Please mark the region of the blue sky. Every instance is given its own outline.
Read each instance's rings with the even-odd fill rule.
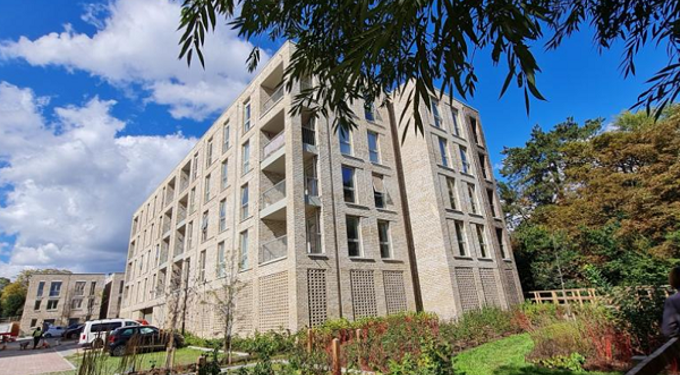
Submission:
[[[24,267],[73,266],[69,258],[91,248],[93,256],[76,265],[76,270],[99,271],[122,267],[130,213],[206,129],[251,77],[245,70],[245,58],[251,46],[223,27],[208,40],[208,69],[187,68],[175,59],[177,36],[173,27],[178,4],[164,0],[116,0],[102,3],[60,0],[0,1],[0,115],[4,105],[15,120],[0,124],[0,138],[5,131],[5,143],[0,139],[0,191],[0,274],[11,274]],[[619,67],[622,50],[619,45],[600,54],[593,45],[591,31],[586,30],[565,41],[560,50],[545,52],[539,47],[535,51],[542,72],[536,80],[547,102],[532,101],[530,115],[526,114],[522,92],[512,86],[503,98],[497,98],[506,72],[504,66],[494,67],[486,56],[478,54],[475,67],[480,80],[476,94],[468,102],[480,111],[492,162],[499,165],[503,147],[522,146],[535,123],[546,129],[572,115],[578,122],[604,116],[609,122],[614,116],[632,105],[645,86],[644,81],[667,62],[664,51],[646,47],[636,59],[638,76],[624,79]],[[22,163],[58,160],[62,153],[68,161],[84,141],[74,128],[87,128],[97,135],[95,147],[111,148],[112,157],[122,160],[127,169],[112,169],[103,162],[79,153],[88,163],[92,176],[102,176],[100,181],[83,181],[80,177],[66,178],[56,175],[58,168],[45,169],[32,175],[21,168]],[[124,208],[116,209],[115,215],[96,214],[90,211],[103,211],[110,207],[99,202],[107,198],[87,195],[105,185],[115,191],[139,191]],[[92,222],[116,228],[95,241],[87,234]],[[17,146],[28,140],[43,140],[49,147],[27,151]],[[59,221],[39,216],[62,210],[53,200],[70,201]],[[137,166],[134,158],[144,154],[153,164]],[[271,51],[277,48],[275,43],[258,44]],[[132,34],[130,24],[145,27]],[[63,223],[75,217],[82,218],[67,226]]]

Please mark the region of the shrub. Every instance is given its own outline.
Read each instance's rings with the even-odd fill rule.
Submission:
[[[452,345],[455,351],[459,351],[486,343],[496,339],[520,332],[520,328],[514,324],[514,312],[495,308],[484,307],[486,308],[465,313],[459,320],[440,324],[440,334],[441,338]]]
[[[254,336],[242,338],[236,336],[232,338],[232,349],[236,351],[242,351],[257,355],[262,354],[270,357],[275,355],[284,354],[290,352],[293,347],[295,337],[286,332],[281,333],[279,332],[270,331],[270,332],[263,333],[255,332]]]
[[[535,362],[537,365],[551,369],[566,370],[574,372],[579,372],[583,371],[583,366],[586,361],[585,357],[578,353],[573,353],[568,356],[558,355],[550,358],[544,359],[540,359]]]

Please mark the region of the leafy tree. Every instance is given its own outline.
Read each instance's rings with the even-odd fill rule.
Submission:
[[[435,81],[440,90],[453,96],[454,92],[465,98],[474,94],[478,77],[474,69],[475,56],[487,52],[495,64],[504,63],[508,69],[501,91],[501,96],[513,81],[523,92],[528,112],[530,95],[543,100],[536,84],[536,75],[540,70],[532,51],[546,39],[545,48],[557,49],[564,39],[589,23],[595,30],[594,44],[602,51],[619,42],[625,43],[625,52],[621,66],[625,76],[635,74],[634,58],[641,47],[649,43],[666,44],[669,63],[650,80],[650,88],[641,94],[637,105],[651,105],[658,102],[661,109],[673,101],[680,91],[680,14],[680,2],[664,0],[636,0],[623,2],[582,0],[408,1],[385,0],[381,1],[249,0],[184,0],[179,28],[182,32],[180,55],[190,65],[194,54],[204,66],[203,45],[206,35],[223,18],[244,38],[266,37],[272,40],[288,39],[297,42],[297,49],[286,72],[290,85],[314,74],[320,84],[302,91],[295,101],[292,112],[300,111],[303,105],[318,104],[313,110],[326,116],[331,112],[338,116],[334,124],[355,124],[349,104],[356,99],[386,97],[406,83],[415,80],[415,84],[405,92],[413,110],[423,103],[429,106],[430,96],[435,95]],[[260,59],[259,49],[255,46],[248,60],[249,69],[254,70]],[[415,129],[422,132],[422,118],[414,110]]]

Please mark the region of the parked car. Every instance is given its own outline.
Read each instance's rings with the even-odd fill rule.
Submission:
[[[87,321],[80,334],[79,345],[82,346],[92,346],[96,348],[100,348],[104,346],[106,337],[112,331],[118,328],[133,326],[137,326],[140,324],[134,320],[128,319],[106,319],[102,320]]]
[[[63,335],[66,339],[75,339],[79,337],[85,325],[81,323],[82,324],[77,324],[69,326],[66,330]]]
[[[57,337],[61,337],[65,331],[65,327],[61,326],[49,326],[49,328],[44,332],[43,336],[46,338]]]
[[[167,347],[172,336],[170,333],[161,331],[156,327],[148,326],[141,326],[123,327],[115,330],[110,334],[109,339],[108,350],[111,356],[121,356],[125,354],[128,345],[136,345],[135,352],[141,352],[163,350]],[[180,334],[174,333],[173,347],[178,348],[184,346],[184,339]]]

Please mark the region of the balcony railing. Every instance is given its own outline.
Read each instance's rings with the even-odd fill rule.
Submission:
[[[287,254],[287,235],[282,236],[277,238],[264,244],[260,246],[259,264],[265,263],[267,262],[285,257]]]
[[[261,117],[263,117],[278,101],[282,99],[283,95],[283,91],[284,85],[282,83],[270,96],[262,105],[260,118]]]
[[[307,198],[310,197],[318,197],[318,181],[316,177],[305,177],[305,195]]]
[[[315,130],[311,128],[303,126],[302,129],[302,135],[303,143],[306,144],[314,146],[316,145],[316,139]]]
[[[171,217],[164,216],[162,232],[164,237],[170,230],[171,228],[171,221],[172,221]]]
[[[323,253],[321,241],[321,235],[317,233],[315,234],[309,234],[307,237],[307,245],[308,249],[307,249],[309,254],[321,254]]]
[[[262,160],[266,159],[269,156],[284,146],[285,142],[285,133],[283,130],[268,141],[266,145],[263,147],[263,151]]]
[[[266,191],[262,194],[262,198],[261,209],[264,209],[273,204],[283,199],[285,199],[286,195],[285,179],[284,179]]]
[[[179,223],[185,219],[186,219],[187,215],[187,208],[183,204],[179,204],[178,209],[177,216],[177,222]]]

